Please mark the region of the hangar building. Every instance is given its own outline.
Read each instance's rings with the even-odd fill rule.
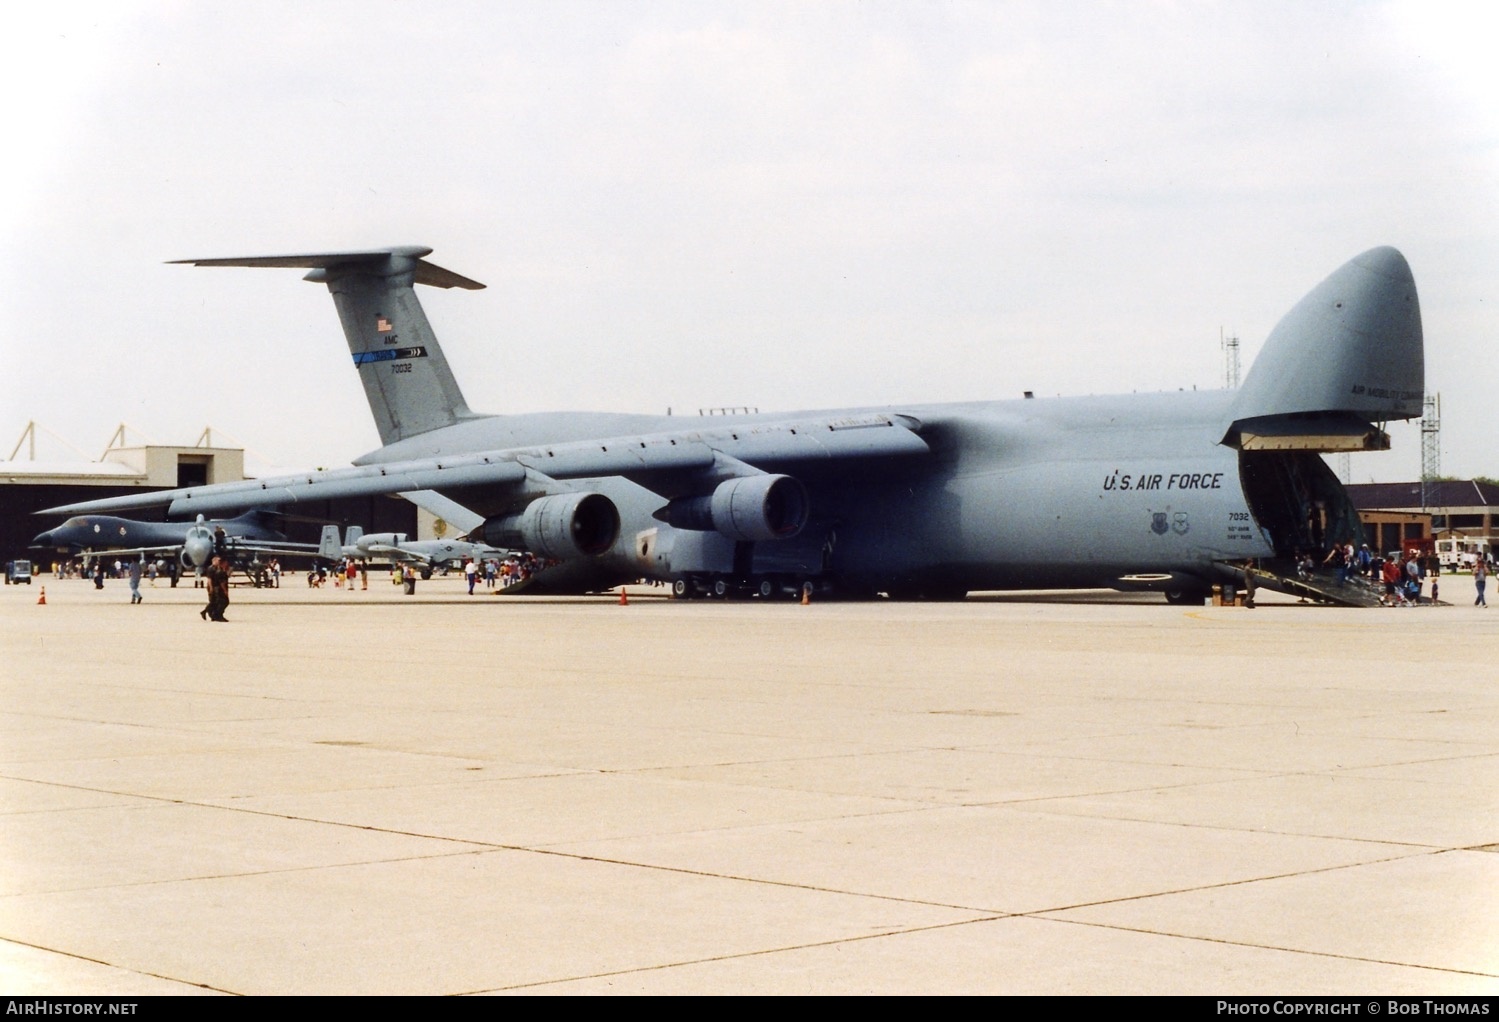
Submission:
[[[245,480],[243,449],[200,446],[111,446],[98,461],[64,462],[14,458],[21,445],[8,461],[0,461],[0,560],[29,559],[43,572],[57,556],[56,552],[28,549],[31,538],[64,520],[59,516],[36,516],[38,509],[139,492]],[[403,532],[415,539],[418,535],[418,508],[400,497],[374,496],[299,503],[283,529],[291,541],[317,543],[324,521],[344,526],[358,524],[368,532]],[[122,516],[144,521],[167,521],[166,508],[152,508]]]
[[[1344,486],[1362,518],[1373,543],[1376,539],[1380,550],[1399,550],[1401,538],[1433,538],[1445,567],[1454,564],[1463,552],[1489,554],[1499,551],[1499,485],[1471,480],[1446,480],[1427,483],[1428,495],[1423,507],[1422,482],[1351,484]]]

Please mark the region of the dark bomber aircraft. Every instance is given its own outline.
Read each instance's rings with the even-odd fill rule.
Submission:
[[[428,247],[189,261],[201,266],[297,267],[330,289],[384,446],[356,460],[354,468],[88,502],[58,511],[114,510],[170,502],[174,515],[394,491],[470,509],[475,539],[560,560],[532,592],[592,592],[644,576],[670,580],[678,594],[791,591],[804,584],[850,595],[957,598],[972,590],[1097,587],[1157,589],[1173,601],[1202,601],[1213,582],[1237,577],[1232,566],[1251,558],[1285,576],[1296,553],[1360,537],[1358,515],[1320,452],[1388,449],[1381,423],[1421,414],[1424,383],[1422,330],[1415,284],[1405,258],[1393,248],[1374,248],[1347,263],[1309,293],[1275,327],[1240,390],[885,407],[716,417],[686,424],[681,418],[603,413],[484,415],[469,410],[415,294],[414,284],[477,289],[480,284],[425,261]]]
[[[195,522],[143,522],[103,515],[82,515],[74,517],[34,538],[31,548],[48,548],[68,553],[109,551],[120,554],[167,555],[183,570],[200,571],[216,553],[235,558],[262,553],[305,556],[317,553],[313,545],[289,543],[273,523],[279,515],[259,510],[253,510],[232,519],[209,521],[199,514]]]

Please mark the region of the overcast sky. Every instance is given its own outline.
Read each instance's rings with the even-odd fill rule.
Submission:
[[[216,440],[250,449],[252,465],[339,465],[379,444],[327,292],[292,270],[189,268],[164,260],[412,244],[432,246],[431,261],[489,285],[480,292],[419,290],[471,407],[494,412],[571,408],[651,412],[746,405],[767,410],[1222,387],[1221,331],[1241,337],[1244,372],[1280,315],[1344,261],[1377,244],[1400,247],[1415,271],[1425,322],[1428,392],[1442,393],[1442,471],[1499,476],[1499,359],[1499,12],[1480,3],[812,2],[772,3],[124,2],[19,6],[7,13],[0,308],[0,458],[32,420],[95,458],[122,420],[137,440],[186,445],[211,425]],[[1412,479],[1420,472],[1420,430],[1394,426],[1395,451],[1353,458],[1353,481]],[[38,458],[75,458],[61,442],[43,437]]]

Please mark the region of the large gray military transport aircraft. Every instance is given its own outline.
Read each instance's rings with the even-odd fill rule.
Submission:
[[[473,539],[558,560],[530,592],[590,592],[644,577],[670,581],[678,595],[789,592],[806,584],[843,595],[946,599],[977,590],[1097,587],[1160,590],[1172,601],[1203,601],[1214,582],[1234,580],[1245,561],[1258,560],[1262,585],[1291,574],[1294,557],[1334,542],[1361,541],[1358,515],[1321,453],[1388,449],[1383,423],[1421,414],[1424,385],[1422,328],[1415,285],[1405,258],[1393,248],[1375,248],[1349,261],[1304,297],[1273,329],[1241,389],[900,406],[713,417],[688,423],[679,417],[597,413],[486,415],[470,411],[416,296],[415,285],[476,289],[484,286],[426,261],[428,247],[397,248],[294,256],[185,260],[198,266],[299,267],[330,289],[384,446],[355,460],[351,468],[88,502],[58,511],[103,511],[169,503],[175,515],[366,494],[402,493],[468,509]]]

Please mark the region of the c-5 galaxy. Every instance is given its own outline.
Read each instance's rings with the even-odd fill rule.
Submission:
[[[1256,558],[1273,588],[1299,554],[1362,538],[1357,512],[1320,453],[1388,449],[1383,423],[1421,414],[1424,384],[1422,327],[1416,290],[1406,259],[1394,248],[1375,248],[1349,261],[1306,295],[1274,328],[1240,389],[717,416],[686,423],[679,417],[600,413],[478,414],[469,409],[417,298],[415,285],[476,289],[484,286],[426,261],[428,247],[396,248],[293,256],[183,260],[201,266],[295,267],[330,290],[384,446],[355,460],[351,468],[88,502],[62,511],[109,510],[170,502],[173,515],[383,492],[440,501],[450,522],[461,504],[474,539],[559,560],[529,592],[591,592],[644,577],[670,581],[678,595],[791,592],[803,585],[850,596],[949,599],[977,590],[1101,587],[1160,590],[1172,602],[1203,601],[1214,582],[1234,580],[1242,563]]]

